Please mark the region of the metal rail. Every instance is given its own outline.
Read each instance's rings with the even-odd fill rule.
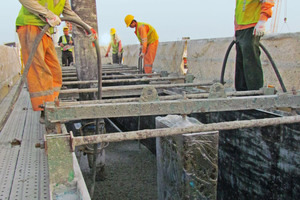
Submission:
[[[128,83],[132,83],[140,81],[148,81],[146,82],[153,81],[163,81],[170,80],[174,81],[183,80],[186,78],[183,76],[179,76],[181,77],[167,77],[149,78],[143,78],[125,79],[107,80],[102,80],[102,83],[121,83],[119,82]],[[75,81],[63,82],[63,85],[80,85],[84,84],[97,83],[97,80],[93,80],[89,81]]]
[[[271,126],[281,124],[285,124],[300,123],[300,115],[295,116],[281,117],[263,119],[247,120],[228,122],[223,122],[207,124],[197,125],[184,128],[165,128],[161,129],[145,130],[125,132],[119,133],[121,132],[107,134],[97,135],[78,137],[74,137],[71,135],[71,144],[73,151],[76,146],[106,142],[117,142],[127,140],[133,140],[150,138],[155,137],[160,137],[176,135],[187,133],[193,133],[214,131],[225,130],[239,129],[243,128]]]
[[[140,116],[175,114],[206,113],[205,112],[233,111],[240,110],[263,109],[277,108],[281,107],[300,108],[300,95],[284,94],[279,94],[277,95],[247,96],[226,98],[204,99],[189,99],[171,100],[163,101],[141,102],[108,103],[106,104],[92,104],[70,105],[66,104],[59,106],[57,106],[52,102],[47,103],[45,109],[46,119],[51,122],[57,122],[84,119],[119,117]]]

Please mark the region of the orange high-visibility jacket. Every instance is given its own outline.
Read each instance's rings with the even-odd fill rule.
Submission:
[[[146,23],[141,22],[137,22],[137,26],[135,32],[136,35],[140,42],[143,47],[142,52],[143,53],[145,54],[147,47],[149,44],[153,43],[159,39],[159,37],[155,29],[150,25]]]

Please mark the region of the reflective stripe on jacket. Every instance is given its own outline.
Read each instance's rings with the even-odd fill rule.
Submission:
[[[43,26],[47,23],[46,22],[42,20],[39,16],[35,15],[23,6],[22,6],[18,16],[16,20],[16,26],[31,25],[39,26]],[[53,0],[39,0],[38,3],[45,7],[54,13],[55,15],[60,16],[60,15],[63,11],[65,4],[66,0],[60,0],[56,6],[53,5]]]
[[[140,38],[139,27],[141,26],[145,26],[147,31],[147,45],[152,43],[159,39],[159,37],[155,29],[150,25],[146,23],[141,22],[137,22],[137,29],[136,34],[141,44],[142,43],[143,43],[141,36]]]

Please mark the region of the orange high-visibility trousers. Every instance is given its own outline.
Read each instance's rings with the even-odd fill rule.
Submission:
[[[157,39],[156,41],[148,45],[147,48],[144,58],[144,70],[146,74],[152,73],[152,69],[153,63],[155,59],[156,54],[159,42]]]
[[[60,89],[62,85],[62,73],[61,69],[55,48],[53,43],[52,38],[45,34],[39,44],[33,59],[27,76],[28,90],[29,90],[32,107],[34,111],[44,110],[39,106],[44,104],[45,102],[54,101],[56,97],[58,97]],[[34,43],[37,36],[41,31],[40,27],[29,25],[24,26],[17,27],[17,31],[19,38],[24,63],[27,63],[28,58]]]

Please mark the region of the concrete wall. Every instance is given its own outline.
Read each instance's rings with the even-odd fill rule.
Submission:
[[[191,40],[188,41],[187,54],[189,73],[190,73],[196,76],[195,82],[208,82],[214,80],[220,80],[222,66],[226,51],[233,38],[212,38],[214,39]],[[293,87],[297,90],[300,90],[300,37],[300,33],[291,33],[289,34],[279,34],[266,36],[262,38],[261,43],[264,45],[271,55],[282,77],[284,84],[289,92]],[[153,68],[157,72],[165,70],[171,72],[180,73],[180,67],[184,45],[184,41],[177,41],[173,42],[160,42]],[[263,51],[261,57],[264,73],[265,85],[275,85],[277,90],[281,90],[281,88],[270,62]],[[235,45],[232,49],[227,62],[225,77],[226,87],[233,87],[234,80],[235,56]],[[124,47],[124,64],[137,66],[139,45],[129,45]]]
[[[0,102],[1,102],[3,98],[7,95],[14,84],[19,80],[21,71],[21,63],[19,57],[19,49],[15,47],[11,47],[3,45],[0,45]]]

